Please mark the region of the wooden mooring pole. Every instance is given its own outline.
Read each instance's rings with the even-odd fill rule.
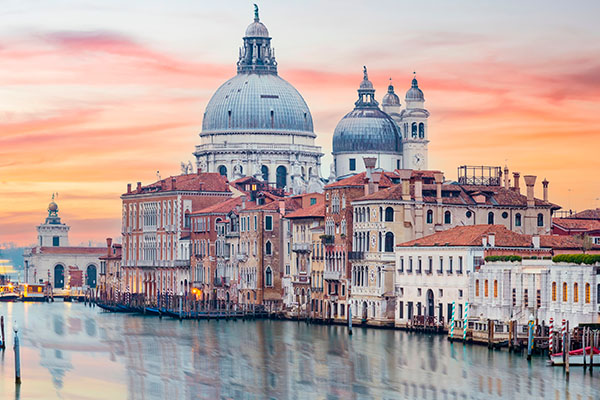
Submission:
[[[0,322],[1,338],[2,342],[0,348],[4,350],[6,347],[5,337],[4,328],[4,317],[2,316],[0,316]]]
[[[583,370],[585,374],[585,372],[587,368],[586,358],[587,354],[586,346],[586,342],[587,328],[583,328],[582,336],[582,340],[583,358]]]
[[[571,341],[571,337],[569,329],[569,321],[567,321],[567,322],[566,343],[564,353],[566,358],[565,363],[565,368],[567,376],[569,375],[569,353],[571,346],[570,347]]]
[[[351,335],[352,335],[352,307],[350,306],[348,310],[348,334]]]
[[[16,321],[15,320],[13,329],[14,331],[14,343],[15,365],[15,383],[18,385],[22,384],[21,383],[20,359],[20,346],[18,334],[18,329]]]

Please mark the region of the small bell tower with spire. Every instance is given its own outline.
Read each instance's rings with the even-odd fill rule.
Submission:
[[[59,210],[58,205],[55,201],[56,193],[52,193],[52,199],[48,206],[48,215],[44,223],[37,227],[38,235],[38,241],[37,245],[40,247],[61,247],[68,246],[68,232],[71,228],[69,226],[61,222],[61,218],[58,214]]]

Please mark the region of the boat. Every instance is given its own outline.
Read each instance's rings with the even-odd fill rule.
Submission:
[[[0,302],[10,302],[18,300],[20,296],[18,292],[14,286],[10,282],[9,284],[0,286]]]
[[[96,303],[97,306],[104,310],[112,312],[119,312],[119,309],[116,307],[111,305],[100,303]]]
[[[583,348],[569,351],[569,366],[584,366],[584,353]],[[554,366],[561,366],[564,364],[563,359],[563,352],[551,354],[550,358],[549,363]],[[593,361],[593,365],[600,365],[600,350],[594,347],[593,351],[594,357]],[[585,353],[585,360],[587,365],[590,365],[591,359],[591,346],[587,346]]]
[[[26,302],[35,301],[39,301],[43,302],[47,301],[47,297],[45,287],[46,289],[46,285],[42,284],[24,284],[23,286],[22,295],[20,300]]]

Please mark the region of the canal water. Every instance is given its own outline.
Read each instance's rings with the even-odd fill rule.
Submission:
[[[546,367],[545,358],[538,357],[529,362],[522,356],[500,351],[490,351],[485,347],[449,343],[444,336],[418,334],[389,330],[354,328],[354,336],[348,336],[346,327],[316,325],[287,321],[180,321],[135,315],[112,314],[80,304],[56,303],[0,303],[0,315],[5,316],[8,348],[0,354],[0,399],[330,399],[596,399],[600,398],[600,366],[593,377],[574,366],[567,381],[561,368]],[[21,343],[22,384],[18,392],[14,387],[13,323],[16,319]]]

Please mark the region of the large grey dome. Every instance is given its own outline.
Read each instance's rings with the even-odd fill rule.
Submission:
[[[344,116],[335,128],[333,138],[333,154],[358,151],[393,152],[397,153],[402,151],[401,144],[401,137],[397,125],[389,115],[379,109],[378,104],[374,97],[375,91],[372,84],[368,79],[366,67],[364,67],[364,76],[358,90],[358,99],[355,103],[355,109]]]
[[[205,110],[201,133],[268,132],[302,132],[314,135],[312,116],[306,103],[298,91],[285,80],[274,74],[240,73],[220,86],[210,100]]]
[[[378,109],[355,109],[342,118],[335,129],[333,139],[333,153],[360,151],[393,152],[401,152],[401,138],[396,124],[387,114]]]

